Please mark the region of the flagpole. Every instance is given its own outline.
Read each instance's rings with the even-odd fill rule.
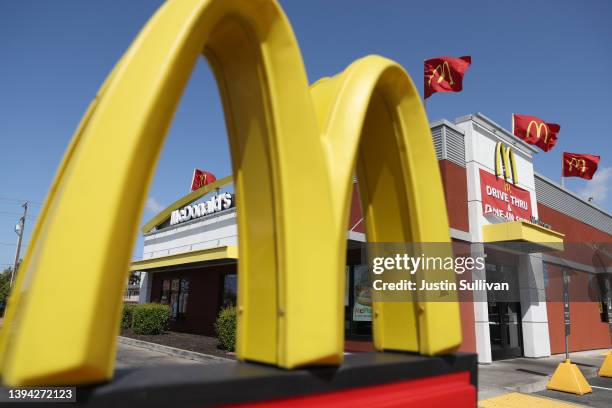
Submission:
[[[426,88],[427,85],[426,84],[424,79],[423,86],[423,104],[427,119],[429,123],[429,118],[427,115],[427,107]],[[423,60],[424,68],[424,73],[426,70],[426,60]]]
[[[562,152],[562,158],[561,175],[561,187],[564,188],[565,188],[564,183],[565,183],[564,170],[565,162],[564,155]]]

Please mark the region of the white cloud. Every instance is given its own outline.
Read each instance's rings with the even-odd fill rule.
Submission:
[[[606,199],[608,195],[612,181],[612,167],[599,168],[594,175],[592,180],[588,181],[584,188],[581,189],[578,193],[580,196],[588,200],[591,196],[594,203],[603,203]]]
[[[146,202],[145,207],[146,210],[151,212],[152,213],[156,214],[162,211],[162,210],[166,207],[161,204],[153,197],[149,197]]]

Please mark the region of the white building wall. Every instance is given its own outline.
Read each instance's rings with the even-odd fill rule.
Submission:
[[[237,245],[237,235],[236,214],[235,207],[224,212],[193,220],[157,231],[152,232],[144,236],[143,259],[149,259],[181,253],[230,245]]]
[[[236,219],[236,209],[232,208],[225,211],[196,219],[149,233],[144,236],[143,259],[150,259],[182,253],[214,248],[222,246],[237,245],[238,241]],[[151,286],[151,278],[150,273],[142,272],[140,286],[139,303],[146,303],[150,302]]]
[[[515,155],[518,181],[517,185],[529,192],[532,216],[538,218],[533,161],[533,155],[538,151],[514,137],[489,119],[480,114],[474,114],[457,119],[456,126],[464,132],[468,196],[468,214],[473,256],[479,256],[485,249],[477,243],[483,242],[483,226],[494,223],[506,222],[506,220],[483,215],[480,176],[480,169],[483,169],[495,175],[495,147],[498,142],[511,147]],[[550,346],[546,305],[544,301],[543,270],[541,254],[520,255],[519,275],[520,297],[524,356],[529,357],[540,357],[550,355]],[[487,297],[485,292],[474,292],[474,310],[477,352],[479,363],[488,363],[492,362],[488,316]],[[486,272],[482,271],[473,271],[473,279],[486,279]]]

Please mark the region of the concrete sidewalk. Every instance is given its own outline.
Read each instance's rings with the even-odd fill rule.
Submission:
[[[548,381],[559,363],[565,360],[565,354],[558,354],[550,357],[540,358],[521,358],[496,361],[491,364],[481,364],[478,368],[478,399],[482,400],[513,391],[525,393],[532,393],[544,390]],[[602,355],[607,349],[570,353],[570,360],[575,363],[586,378],[596,376],[598,370],[604,359]]]

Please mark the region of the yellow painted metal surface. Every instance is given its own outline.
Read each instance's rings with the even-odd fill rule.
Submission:
[[[559,364],[552,376],[547,385],[547,389],[582,395],[592,392],[592,389],[576,364],[570,363],[572,362],[568,359]]]
[[[524,394],[516,392],[514,392],[483,400],[478,402],[478,408],[525,408],[527,407],[532,408],[574,408],[578,405],[563,402],[547,398]]]
[[[502,223],[483,225],[483,242],[500,242],[523,241],[537,243],[555,250],[563,250],[564,234],[543,227],[526,221],[511,221]]]
[[[352,177],[355,167],[358,175],[359,187],[369,242],[450,242],[449,229],[440,175],[430,132],[429,124],[417,91],[407,73],[396,62],[377,56],[368,56],[353,63],[344,71],[334,77],[320,80],[312,86],[311,91],[322,135],[331,182],[335,187],[331,202],[334,210],[335,247],[342,253],[346,250],[346,233],[352,187]],[[453,349],[461,342],[460,318],[455,293],[449,292],[446,302],[375,302],[373,306],[373,331],[375,347],[380,350],[389,349],[435,354]],[[343,275],[336,273],[338,284],[337,302],[342,301]],[[454,272],[450,271],[439,279],[455,280]],[[345,260],[338,256],[336,270],[343,268]],[[337,322],[340,331],[344,322],[340,313]]]
[[[106,81],[74,135],[41,212],[17,280],[0,337],[0,366],[3,382],[11,385],[88,383],[106,380],[112,376],[124,287],[139,221],[161,148],[173,114],[196,59],[203,51],[217,77],[227,122],[238,211],[239,248],[237,353],[239,358],[291,368],[309,364],[337,364],[342,362],[344,266],[350,185],[353,169],[357,164],[370,240],[450,242],[441,182],[425,112],[409,76],[394,62],[377,56],[359,60],[336,78],[325,80],[309,91],[301,56],[290,25],[279,6],[273,0],[168,0],[146,25]],[[461,342],[458,305],[454,302],[375,305],[375,338],[378,349],[417,350],[426,355],[454,350]],[[85,207],[93,216],[85,222],[78,216]]]
[[[238,251],[237,246],[225,246],[208,249],[192,251],[167,256],[159,257],[132,262],[130,266],[130,271],[145,271],[153,269],[171,266],[182,265],[193,263],[224,259],[237,259]]]

